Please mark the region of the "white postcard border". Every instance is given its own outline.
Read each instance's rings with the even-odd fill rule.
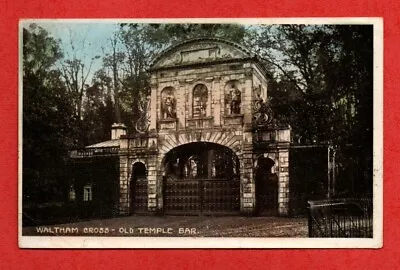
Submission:
[[[72,248],[76,249],[95,248],[114,248],[118,249],[131,248],[151,249],[160,248],[198,249],[241,248],[380,248],[383,244],[383,18],[331,18],[207,18],[143,19],[25,19],[20,21],[19,28],[19,76],[18,114],[19,120],[18,135],[18,239],[20,248],[56,248],[67,249]],[[373,202],[373,238],[367,239],[349,238],[351,239],[335,238],[271,238],[253,237],[249,238],[171,237],[112,237],[106,236],[102,237],[58,236],[22,236],[22,99],[22,62],[22,24],[35,22],[40,23],[70,22],[77,23],[95,23],[100,21],[103,23],[107,22],[112,23],[226,23],[253,24],[368,24],[374,26],[374,81],[373,108],[374,112],[373,131],[373,173],[374,182],[373,191],[374,195]]]

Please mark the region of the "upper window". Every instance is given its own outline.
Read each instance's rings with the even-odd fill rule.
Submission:
[[[85,185],[84,188],[84,193],[83,200],[86,201],[92,201],[92,186],[90,185]]]
[[[194,87],[193,94],[193,105],[192,103],[193,109],[193,117],[195,118],[200,117],[204,117],[208,114],[206,113],[207,109],[208,95],[208,90],[206,86],[203,84],[199,84]]]

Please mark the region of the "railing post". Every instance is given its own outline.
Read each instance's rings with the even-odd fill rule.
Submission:
[[[329,225],[330,233],[330,237],[333,237],[333,225],[332,210],[332,204],[330,204],[329,207]]]
[[[311,205],[309,201],[308,203],[308,233],[309,237],[314,237],[313,233],[312,214]]]

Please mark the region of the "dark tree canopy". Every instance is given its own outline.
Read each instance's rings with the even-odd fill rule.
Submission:
[[[75,118],[68,94],[60,77],[60,72],[54,68],[54,64],[62,55],[57,41],[50,37],[46,31],[36,25],[32,25],[27,29],[23,29],[24,74],[23,79],[23,163],[25,199],[48,200],[60,192],[60,186],[68,151],[74,147],[74,132]]]

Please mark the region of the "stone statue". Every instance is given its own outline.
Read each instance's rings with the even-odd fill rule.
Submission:
[[[239,89],[233,84],[232,83],[230,90],[229,89],[230,95],[230,110],[231,114],[240,114],[241,97],[241,93]]]
[[[176,116],[174,105],[175,105],[174,99],[170,96],[168,96],[164,98],[163,111],[163,117],[164,119],[171,118],[175,118]]]

